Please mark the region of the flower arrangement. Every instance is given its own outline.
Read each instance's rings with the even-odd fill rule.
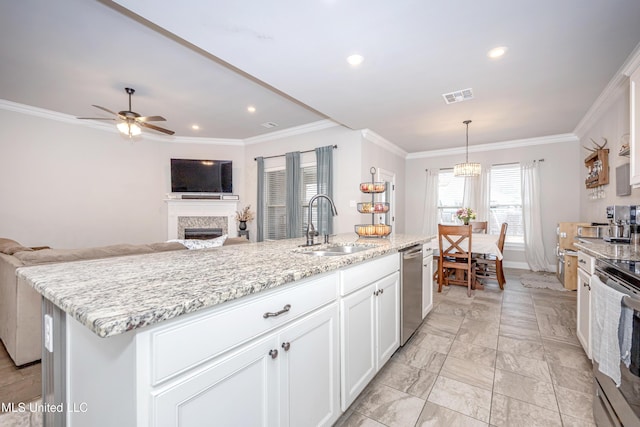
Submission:
[[[240,211],[236,211],[236,220],[240,222],[249,222],[253,220],[254,218],[254,214],[250,209],[250,205],[248,205]]]
[[[468,225],[470,219],[476,219],[476,213],[473,209],[469,208],[462,208],[456,211],[456,215],[459,220],[462,220],[465,225]]]

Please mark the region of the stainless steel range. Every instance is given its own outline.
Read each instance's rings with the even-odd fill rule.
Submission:
[[[633,324],[633,333],[631,353],[631,363],[628,369],[621,361],[620,368],[622,377],[620,387],[616,387],[613,380],[599,371],[598,364],[594,362],[594,380],[595,396],[593,407],[594,417],[598,427],[613,426],[640,426],[640,262],[598,259],[596,263],[595,273],[603,283],[625,294],[622,300],[622,304],[634,309]]]

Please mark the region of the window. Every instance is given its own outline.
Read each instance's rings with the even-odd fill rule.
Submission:
[[[464,178],[458,178],[453,175],[453,169],[444,169],[439,171],[438,182],[438,223],[452,223],[458,221],[455,214],[457,210],[463,207],[464,184],[465,182]]]
[[[277,240],[286,238],[286,193],[288,190],[286,186],[286,176],[284,168],[273,169],[265,172],[265,204],[264,227],[264,236],[265,240]],[[308,215],[308,203],[310,198],[317,193],[317,181],[316,164],[311,165],[303,165],[301,168],[301,197],[302,224],[301,236],[306,230]],[[312,216],[314,223],[317,219],[316,207],[314,205]]]
[[[520,165],[516,163],[514,164],[492,166],[490,173],[490,199],[489,234],[499,234],[502,222],[508,223],[506,242],[514,243],[524,243],[524,235],[521,192],[521,184]]]

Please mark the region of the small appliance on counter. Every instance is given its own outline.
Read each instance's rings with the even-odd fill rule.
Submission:
[[[589,225],[581,225],[577,227],[577,233],[576,237],[580,238],[589,239],[603,239],[607,235],[608,229],[608,223],[603,223],[593,222]]]
[[[630,233],[630,226],[632,223],[632,211],[633,213],[633,222],[635,225],[636,219],[636,206],[615,205],[615,206],[606,206],[606,212],[608,223],[608,229],[607,233],[604,237],[605,241],[613,243],[630,243],[631,238]]]
[[[578,235],[579,228],[584,227],[589,227],[590,223],[570,222],[559,222],[556,231],[557,235],[556,256],[556,274],[560,282],[567,290],[576,290],[577,284],[577,249],[574,244]]]

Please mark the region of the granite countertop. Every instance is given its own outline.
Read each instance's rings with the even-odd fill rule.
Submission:
[[[588,240],[581,240],[575,243],[575,246],[598,258],[609,259],[635,261],[640,261],[640,248],[632,244],[619,244],[606,242],[600,239],[590,239]]]
[[[430,241],[432,237],[400,234],[384,239],[360,239],[352,233],[333,236],[331,244],[347,245],[351,244],[370,245],[371,249],[343,256],[323,257],[306,255],[301,252],[323,247],[303,248],[304,239],[295,239],[227,246],[212,249],[166,252],[18,268],[17,273],[46,298],[101,337],[107,337],[156,323],[315,275],[331,271],[400,250],[413,245]]]

